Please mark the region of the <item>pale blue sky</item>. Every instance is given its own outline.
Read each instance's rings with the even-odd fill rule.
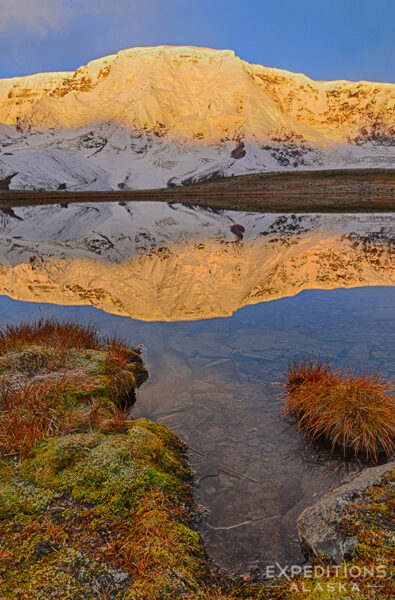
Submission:
[[[42,71],[73,70],[91,60],[126,47],[165,44],[206,46],[216,48],[230,48],[247,61],[305,73],[315,79],[360,79],[395,82],[395,0],[110,0],[0,0],[0,77],[8,77]]]

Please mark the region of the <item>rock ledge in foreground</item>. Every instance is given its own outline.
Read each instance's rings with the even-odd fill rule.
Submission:
[[[332,490],[314,505],[305,509],[298,519],[298,526],[299,538],[306,553],[314,556],[325,555],[326,558],[339,564],[346,558],[350,558],[358,541],[357,536],[343,537],[341,533],[341,525],[345,507],[362,499],[365,491],[375,486],[379,485],[386,473],[395,468],[395,460],[382,465],[366,469],[352,476],[347,482]]]

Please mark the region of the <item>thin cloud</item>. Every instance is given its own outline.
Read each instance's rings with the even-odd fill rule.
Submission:
[[[62,21],[67,20],[71,17],[71,13],[66,4],[63,0],[58,0],[55,2],[51,0],[0,0],[0,29],[3,31],[20,27],[34,30],[41,34],[45,34],[48,30],[57,29]]]
[[[50,32],[58,29],[67,24],[72,18],[85,15],[91,15],[95,17],[104,17],[110,20],[116,19],[128,14],[134,16],[138,13],[146,12],[155,8],[155,6],[163,8],[166,3],[169,5],[174,4],[177,0],[139,0],[117,0],[113,2],[106,0],[0,0],[0,31],[14,30],[18,28],[33,31],[41,35],[45,35]]]

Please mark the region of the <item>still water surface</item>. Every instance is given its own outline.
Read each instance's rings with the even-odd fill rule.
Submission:
[[[282,374],[290,360],[307,353],[333,358],[336,365],[360,364],[374,370],[380,368],[384,376],[394,376],[393,357],[395,288],[384,287],[304,291],[297,295],[240,309],[232,317],[178,322],[145,322],[111,314],[92,307],[66,306],[18,301],[0,296],[0,327],[9,322],[52,316],[97,324],[105,334],[118,334],[134,344],[144,344],[150,379],[141,389],[133,412],[135,417],[147,417],[162,422],[187,441],[190,449],[190,460],[196,473],[200,502],[209,510],[202,529],[210,554],[225,567],[242,573],[252,564],[264,565],[276,561],[287,564],[303,561],[297,543],[296,518],[304,508],[343,479],[356,467],[312,451],[291,426],[279,418]]]
[[[164,423],[188,443],[191,463],[196,472],[198,499],[208,510],[202,528],[210,554],[225,567],[244,573],[251,564],[294,564],[303,560],[297,544],[296,519],[303,509],[358,467],[313,451],[290,424],[280,419],[283,372],[291,361],[307,353],[333,358],[335,365],[358,365],[394,376],[393,355],[395,297],[393,257],[394,221],[392,215],[282,215],[243,213],[160,203],[112,203],[19,207],[0,213],[0,327],[8,322],[52,316],[94,323],[106,334],[123,336],[132,344],[143,344],[150,377],[140,390],[133,416],[147,417]]]

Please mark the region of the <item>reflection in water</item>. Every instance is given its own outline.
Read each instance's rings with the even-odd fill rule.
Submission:
[[[210,553],[225,566],[244,571],[253,563],[263,564],[277,561],[286,565],[303,560],[297,545],[296,520],[301,511],[316,498],[347,476],[347,470],[355,467],[309,450],[293,428],[279,418],[282,373],[290,360],[310,351],[334,358],[335,365],[362,364],[374,370],[380,368],[384,376],[394,376],[391,350],[395,333],[394,313],[395,289],[387,287],[367,287],[350,290],[306,291],[294,297],[243,308],[231,317],[200,321],[164,323],[149,323],[112,315],[89,307],[63,307],[17,302],[5,297],[0,298],[0,325],[16,320],[51,315],[96,323],[105,333],[121,335],[135,343],[146,345],[145,357],[150,371],[150,379],[140,390],[133,416],[146,416],[163,422],[189,443],[192,466],[196,470],[201,503],[209,509],[204,534]]]
[[[394,273],[391,261],[391,215],[270,215],[219,211],[161,204],[110,203],[19,208],[0,214],[0,306],[0,325],[16,319],[51,315],[95,322],[107,333],[145,344],[150,379],[142,388],[133,414],[162,421],[189,443],[192,465],[196,469],[201,503],[210,510],[203,529],[210,553],[230,569],[246,570],[252,562],[288,564],[303,560],[296,539],[296,519],[300,512],[316,497],[347,476],[347,470],[357,467],[312,451],[289,424],[279,419],[282,371],[299,355],[312,352],[334,358],[338,364],[361,363],[391,376],[390,349],[394,334],[393,312],[395,293],[391,286]],[[330,289],[356,286],[356,290],[302,291],[311,288]],[[53,305],[88,305],[104,309],[108,314],[89,307],[57,307]],[[25,301],[54,304],[29,304],[9,300],[8,296]]]
[[[93,305],[109,312],[149,321],[164,320],[169,321],[202,319],[230,315],[243,306],[294,295],[303,290],[394,284],[394,270],[391,261],[391,215],[270,215],[221,211],[157,203],[130,203],[115,203],[15,208],[12,214],[0,213],[0,292],[21,300],[67,304]]]

